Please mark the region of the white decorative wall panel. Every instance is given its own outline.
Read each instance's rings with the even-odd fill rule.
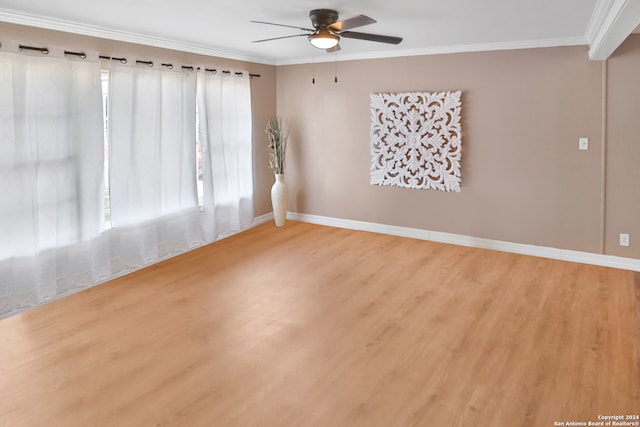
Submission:
[[[370,181],[372,185],[396,186],[405,188],[426,189],[460,192],[461,128],[460,124],[461,104],[461,91],[436,93],[422,92],[389,94],[385,93],[371,94],[371,127],[370,134],[371,158]]]

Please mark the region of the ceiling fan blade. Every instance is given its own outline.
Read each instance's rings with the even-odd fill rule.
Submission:
[[[313,32],[316,30],[312,29],[306,28],[281,24],[274,23],[262,21],[256,21],[252,20],[251,23],[255,23],[271,25],[284,27],[298,29],[300,30]]]
[[[339,43],[334,46],[334,47],[327,49],[326,50],[327,53],[331,53],[340,51],[341,49]]]
[[[252,41],[252,43],[257,43],[275,40],[284,39],[288,38],[304,36],[308,36],[308,34],[298,34],[294,35],[284,36],[278,37],[265,39],[257,40]]]
[[[341,37],[356,39],[378,42],[393,44],[398,44],[404,40],[400,37],[389,36],[373,34],[364,33],[348,31],[344,31],[340,33]]]
[[[340,21],[330,25],[330,28],[336,31],[343,31],[362,26],[372,24],[378,22],[371,18],[364,15],[360,15],[355,17]]]

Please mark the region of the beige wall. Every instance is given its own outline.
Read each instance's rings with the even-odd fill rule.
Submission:
[[[276,71],[274,66],[245,62],[158,48],[91,37],[80,36],[66,33],[10,24],[0,22],[0,43],[6,37],[24,44],[30,44],[36,46],[61,46],[69,50],[94,50],[105,56],[133,56],[140,59],[207,66],[225,69],[242,69],[254,74],[260,74],[261,77],[252,79],[251,84],[252,105],[254,129],[253,141],[254,159],[254,186],[255,192],[254,207],[255,215],[259,216],[272,211],[269,193],[273,178],[268,166],[266,150],[267,138],[262,130],[266,121],[276,113]]]
[[[610,254],[640,258],[640,35],[633,35],[608,59],[607,74],[607,140],[606,161],[607,168],[606,239],[606,251]],[[630,248],[619,247],[619,235],[622,231],[631,234]]]
[[[290,211],[447,232],[500,240],[600,253],[601,244],[607,254],[640,258],[640,169],[637,165],[640,153],[640,36],[631,36],[606,64],[588,60],[586,46],[458,54],[337,62],[339,83],[333,83],[335,63],[315,64],[316,85],[311,83],[314,65],[268,66],[8,24],[0,22],[0,36],[36,45],[58,45],[73,49],[94,49],[105,55],[136,57],[228,68],[242,68],[262,76],[252,80],[254,132],[255,216],[271,212],[269,193],[273,178],[266,161],[266,139],[263,129],[267,119],[277,113],[293,123],[286,177],[291,189]],[[432,91],[463,90],[463,134],[462,190],[461,194],[369,186],[369,94],[375,92]],[[625,249],[618,246],[618,233],[631,233],[631,246]],[[603,116],[606,120],[606,169],[602,171]],[[590,151],[578,151],[577,144],[581,135],[590,138]],[[603,110],[602,87],[606,76],[606,117]],[[601,182],[606,179],[606,202],[603,206]]]
[[[278,113],[293,123],[287,179],[291,189],[290,210],[295,212],[447,232],[492,239],[600,253],[601,234],[602,63],[588,60],[586,47],[554,48],[471,53],[338,62],[338,84],[333,82],[334,63],[315,64],[316,85],[312,84],[313,65],[280,66],[277,70]],[[424,190],[413,190],[369,185],[369,94],[375,92],[437,91],[462,89],[462,192],[458,194]],[[590,151],[578,151],[578,137],[590,138]]]

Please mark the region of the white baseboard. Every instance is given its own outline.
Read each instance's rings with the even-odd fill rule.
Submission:
[[[252,222],[251,227],[254,227],[273,220],[274,216],[272,212],[265,214],[258,217],[255,217]]]
[[[488,249],[506,252],[595,265],[635,271],[640,271],[640,260],[615,256],[532,245],[487,239],[464,235],[433,231],[397,226],[335,218],[291,212],[287,212],[287,219],[327,226],[385,234],[477,248]]]

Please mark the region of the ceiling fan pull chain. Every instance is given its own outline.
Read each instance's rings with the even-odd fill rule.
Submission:
[[[315,84],[315,54],[313,54],[312,59],[312,84]]]
[[[338,82],[337,71],[337,52],[335,52],[334,55],[334,82],[336,83]]]

